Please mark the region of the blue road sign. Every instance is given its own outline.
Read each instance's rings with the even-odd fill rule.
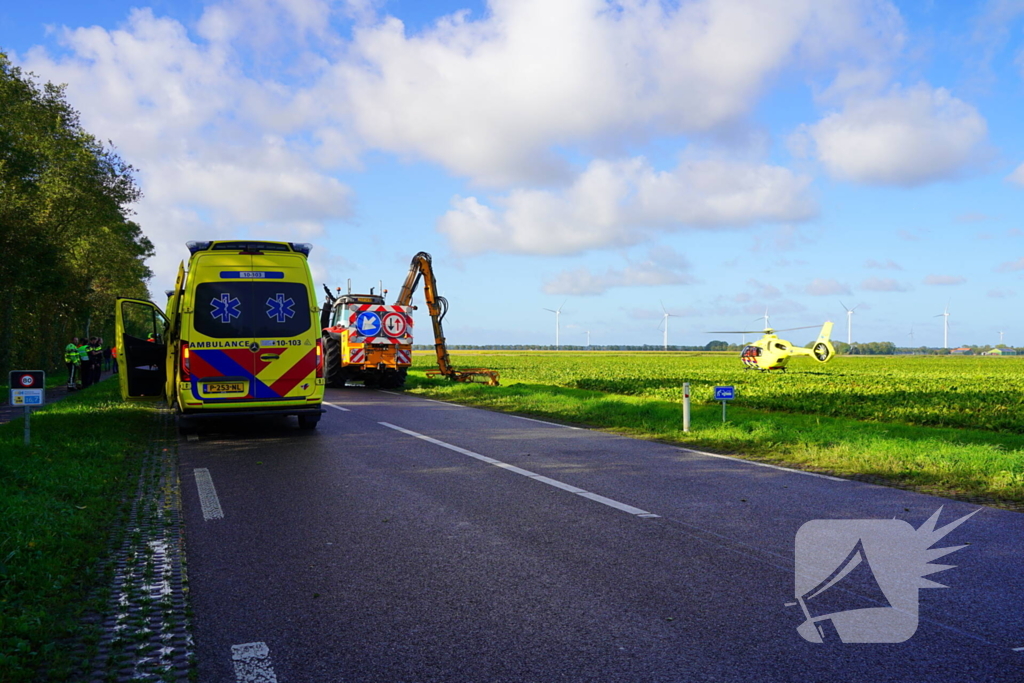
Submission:
[[[370,311],[363,311],[357,317],[355,326],[356,332],[360,335],[369,337],[376,336],[380,333],[382,325],[381,320],[377,313]]]
[[[734,386],[714,386],[714,400],[719,401],[724,401],[733,400],[735,396]]]

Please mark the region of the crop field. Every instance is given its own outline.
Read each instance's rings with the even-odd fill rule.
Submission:
[[[787,372],[746,370],[735,353],[579,352],[525,352],[453,354],[453,362],[461,366],[484,366],[500,371],[503,384],[535,383],[624,395],[679,401],[682,382],[690,382],[693,401],[712,402],[713,385],[735,385],[737,405],[762,410],[920,425],[995,430],[1024,434],[1024,358],[941,356],[868,356],[838,357],[823,366],[809,359],[793,359]],[[434,356],[417,354],[416,367],[429,367]]]
[[[455,367],[487,367],[501,372],[501,388],[455,384],[423,378],[420,373],[434,366],[434,354],[416,352],[408,390],[441,399],[593,426],[806,469],[829,472],[956,497],[1024,505],[1024,357],[904,356],[841,356],[823,365],[808,359],[792,359],[788,373],[746,370],[735,353],[482,351],[452,353]],[[694,429],[687,434],[681,430],[680,405],[682,382],[690,382]],[[729,404],[727,425],[722,423],[720,405],[713,400],[713,385],[734,385],[737,398]]]

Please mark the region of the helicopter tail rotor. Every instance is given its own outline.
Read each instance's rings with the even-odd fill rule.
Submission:
[[[831,359],[835,354],[835,350],[830,340],[833,324],[830,320],[823,324],[818,338],[812,347],[812,353],[814,358],[818,361],[824,363]]]

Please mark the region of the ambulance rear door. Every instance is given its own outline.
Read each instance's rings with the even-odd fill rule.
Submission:
[[[122,400],[141,399],[156,399],[165,397],[167,346],[166,334],[169,327],[169,321],[159,307],[151,301],[125,298],[117,298],[115,306],[115,330],[118,353],[117,359]]]

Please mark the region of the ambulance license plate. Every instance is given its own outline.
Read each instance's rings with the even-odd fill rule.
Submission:
[[[243,383],[209,383],[204,385],[204,393],[210,394],[219,393],[240,393],[245,391]]]

